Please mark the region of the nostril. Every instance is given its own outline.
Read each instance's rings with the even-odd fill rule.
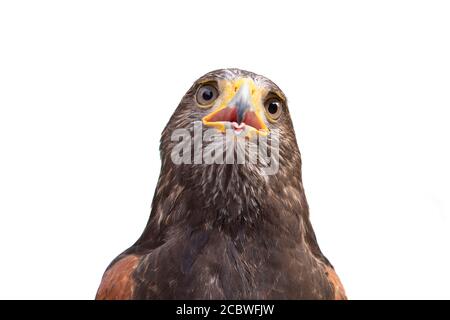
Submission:
[[[234,88],[234,92],[237,92],[238,87],[236,85]]]
[[[252,89],[251,94],[253,95],[255,93],[255,89]]]

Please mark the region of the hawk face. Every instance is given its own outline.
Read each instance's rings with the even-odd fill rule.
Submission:
[[[250,72],[237,69],[223,69],[210,72],[198,79],[184,96],[163,132],[161,146],[162,167],[160,179],[173,180],[183,189],[188,188],[196,195],[195,201],[202,202],[202,207],[221,208],[228,212],[217,214],[228,216],[232,215],[242,217],[242,211],[247,211],[256,216],[262,207],[261,202],[268,197],[277,196],[289,189],[295,190],[293,196],[300,200],[300,168],[301,162],[293,128],[288,109],[286,97],[279,87],[267,78]],[[183,161],[175,161],[173,156],[180,158],[180,150],[183,155]]]
[[[231,130],[239,138],[253,138],[257,135],[267,136],[272,129],[280,129],[289,119],[289,114],[287,108],[287,102],[284,94],[273,82],[262,76],[249,72],[237,69],[224,69],[211,72],[198,79],[188,92],[180,105],[182,110],[176,112],[192,112],[190,119],[201,120],[205,127],[213,128],[222,133]]]

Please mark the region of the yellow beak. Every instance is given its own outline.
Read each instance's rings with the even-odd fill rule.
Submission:
[[[204,125],[215,128],[223,133],[229,130],[235,134],[249,137],[256,133],[265,136],[267,135],[269,130],[262,118],[261,111],[261,90],[257,88],[252,80],[247,78],[243,78],[225,86],[224,100],[220,106],[202,119]],[[232,98],[227,100],[226,97]]]

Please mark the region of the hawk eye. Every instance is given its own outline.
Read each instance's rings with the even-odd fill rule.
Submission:
[[[218,91],[214,83],[208,83],[200,86],[197,91],[196,96],[197,103],[201,106],[205,107],[206,106],[211,106],[213,102],[217,99],[218,95]]]
[[[266,113],[272,121],[273,120],[277,120],[280,116],[282,111],[282,107],[283,103],[277,98],[272,97],[272,98],[267,99],[264,105]]]

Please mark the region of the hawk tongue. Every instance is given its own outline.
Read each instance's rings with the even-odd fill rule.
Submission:
[[[244,129],[246,125],[245,122],[241,122],[239,125],[237,122],[232,122],[232,127],[233,127],[235,132],[238,133],[239,133]]]

